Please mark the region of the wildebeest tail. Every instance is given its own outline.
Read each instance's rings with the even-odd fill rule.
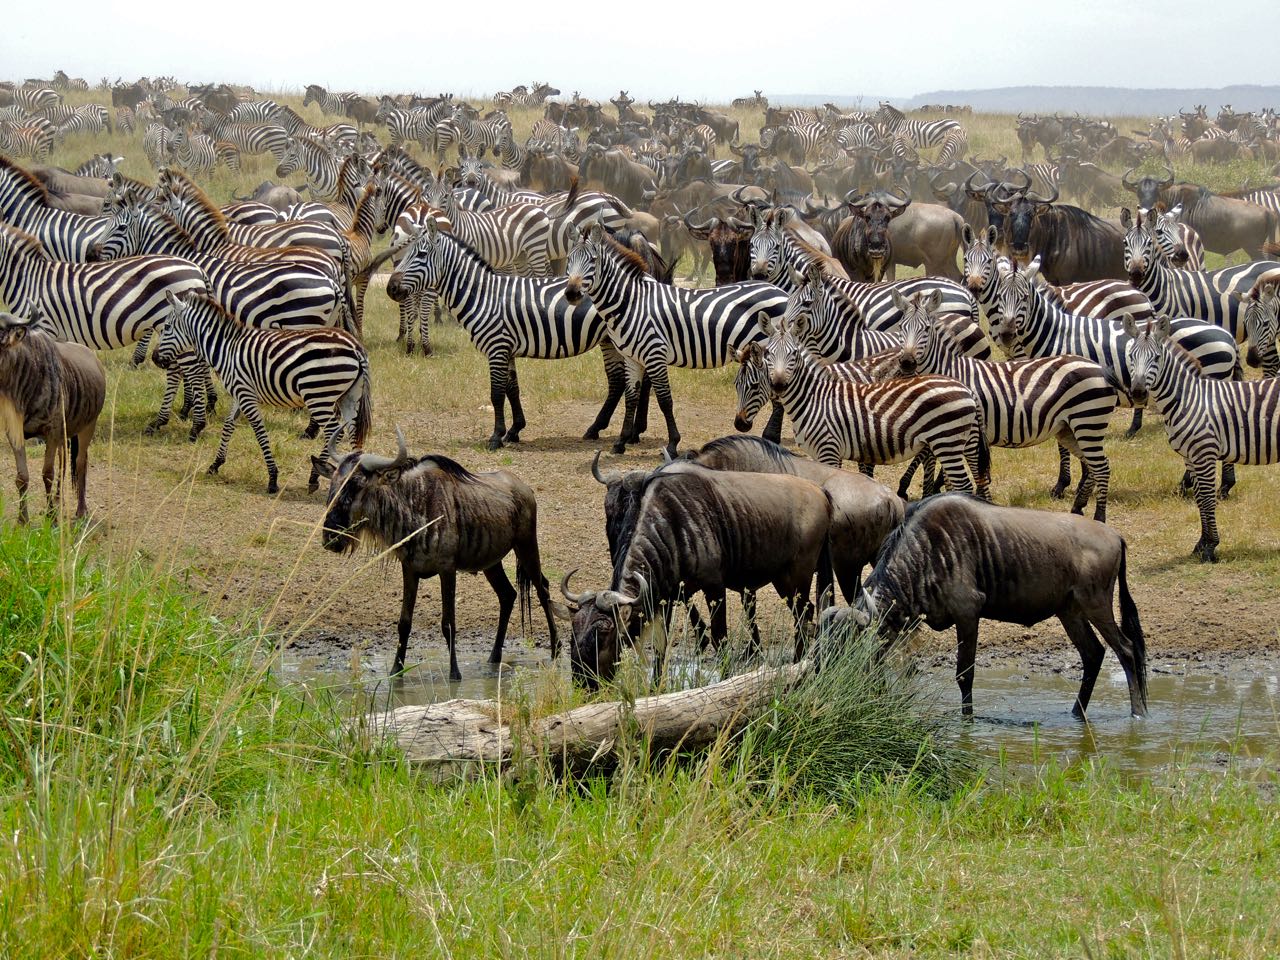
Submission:
[[[824,538],[818,559],[817,570],[817,585],[816,610],[819,614],[829,605],[835,602],[835,590],[830,530]],[[832,503],[830,493],[824,490],[828,504],[829,515],[835,512],[835,505]]]
[[[1119,593],[1121,617],[1121,630],[1133,647],[1138,686],[1143,703],[1147,701],[1147,665],[1145,639],[1136,606],[1131,596],[1127,582],[1127,545],[1122,538],[1119,574]]]

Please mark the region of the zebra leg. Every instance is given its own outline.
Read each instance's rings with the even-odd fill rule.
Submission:
[[[518,379],[514,356],[510,362],[506,395],[511,407],[512,417],[512,426],[505,432],[504,441],[508,443],[519,443],[519,433],[527,425],[520,398]]]
[[[412,340],[407,340],[413,320],[414,302],[417,297],[411,296],[403,300],[398,305],[399,323],[396,343],[406,343],[406,353],[412,353]]]
[[[207,425],[207,417],[215,411],[217,398],[209,368],[203,361],[196,361],[188,370],[184,371],[184,378],[195,381],[194,391],[195,402],[192,413],[191,426],[188,436],[188,441],[194,444]]]
[[[1060,440],[1058,444],[1059,470],[1057,481],[1050,492],[1051,499],[1060,500],[1064,498],[1065,492],[1071,483],[1071,453]]]
[[[513,362],[509,354],[504,352],[489,357],[491,403],[494,413],[494,428],[487,445],[489,450],[494,450],[503,446],[503,439],[506,432],[505,412],[508,378],[508,374]]]
[[[965,448],[965,459],[969,470],[973,477],[977,496],[991,503],[989,464],[986,470],[982,466],[982,459],[980,452],[982,445],[986,443],[985,436],[981,435],[982,426],[976,426],[972,432]]]
[[[784,407],[777,401],[773,399],[771,415],[761,435],[764,439],[780,444],[784,417]]]
[[[1126,439],[1132,439],[1142,428],[1144,407],[1135,407],[1133,413],[1131,424],[1125,435]]]
[[[165,386],[160,407],[158,413],[144,429],[144,435],[149,436],[153,435],[167,425],[171,416],[172,406],[176,397],[179,381],[183,384],[184,396],[190,398],[186,403],[195,404],[193,389],[189,378],[183,376],[175,366],[171,366],[165,373]]]
[[[600,344],[607,385],[607,393],[604,403],[596,417],[583,436],[583,440],[594,441],[599,439],[600,432],[608,426],[620,400],[626,392],[626,363],[608,339]]]
[[[664,361],[659,360],[652,367],[647,366],[648,375],[653,384],[653,389],[665,421],[668,435],[667,450],[672,458],[678,456],[678,446],[681,438],[674,414],[673,401],[667,368]]]
[[[147,330],[139,339],[136,344],[130,362],[130,366],[135,369],[140,367],[146,358],[152,335],[153,330]]]
[[[649,428],[647,424],[652,386],[652,380],[646,371],[641,371],[634,422],[629,442],[638,442],[640,438]]]
[[[1236,485],[1236,478],[1235,465],[1231,463],[1223,462],[1221,468],[1221,484],[1219,494],[1219,499],[1224,500],[1228,499],[1231,489]]]
[[[952,491],[970,493],[974,492],[974,481],[967,464],[969,458],[967,449],[963,451],[955,451],[949,450],[945,453],[935,450],[934,455],[940,463],[945,477]]]
[[[269,437],[259,409],[255,401],[251,401],[242,404],[243,411],[252,428],[265,460],[269,477],[267,493],[272,494],[278,493],[279,489],[278,480],[278,468],[272,456]]]
[[[224,422],[219,446],[213,462],[208,469],[208,474],[216,474],[226,460],[227,450],[240,413],[240,403],[233,395],[227,415]]]
[[[900,480],[897,493],[900,498],[904,500],[909,499],[909,489],[916,472],[920,467],[928,455],[927,450],[919,453],[914,457]],[[930,469],[926,467],[925,487],[928,487]],[[872,476],[871,467],[866,467],[864,471],[867,476]],[[928,495],[927,488],[924,495]]]
[[[1200,514],[1202,533],[1192,553],[1205,562],[1217,562],[1216,549],[1219,543],[1219,538],[1216,521],[1216,507],[1215,472],[1213,460],[1202,460],[1191,465],[1195,484],[1195,497]]]

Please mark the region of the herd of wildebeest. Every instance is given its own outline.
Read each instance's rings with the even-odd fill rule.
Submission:
[[[760,91],[734,102],[733,113],[765,116],[755,143],[730,113],[675,99],[640,108],[624,90],[606,106],[540,83],[499,94],[483,109],[449,95],[370,98],[309,86],[300,110],[227,84],[181,87],[169,78],[91,85],[63,74],[0,86],[0,340],[0,418],[17,461],[20,517],[26,521],[26,439],[43,439],[46,494],[66,460],[83,516],[89,449],[107,389],[98,351],[132,346],[135,366],[150,353],[166,380],[150,433],[166,426],[180,391],[195,442],[217,402],[227,405],[214,473],[242,415],[255,431],[274,494],[279,478],[261,408],[306,408],[313,490],[330,478],[322,542],[331,551],[388,550],[402,562],[404,589],[393,672],[402,672],[420,580],[439,576],[451,679],[458,679],[454,618],[456,572],[484,573],[500,601],[494,663],[518,600],[525,616],[536,593],[557,657],[557,616],[572,620],[572,674],[589,687],[611,679],[623,647],[652,644],[664,662],[674,608],[685,605],[696,635],[719,646],[727,636],[726,592],[740,593],[756,650],[755,590],[771,584],[793,612],[797,659],[817,632],[817,655],[850,625],[875,624],[889,643],[914,622],[958,630],[957,679],[969,714],[978,623],[984,618],[1029,624],[1057,616],[1085,665],[1074,713],[1084,716],[1107,643],[1125,669],[1133,715],[1146,712],[1146,643],[1127,582],[1125,540],[1105,524],[1111,472],[1104,439],[1117,405],[1159,413],[1200,511],[1199,557],[1216,560],[1216,504],[1235,483],[1234,465],[1280,461],[1280,249],[1280,183],[1258,183],[1228,195],[1176,178],[1173,165],[1280,161],[1277,114],[1193,109],[1133,131],[1081,116],[1016,117],[1022,164],[970,155],[964,107],[908,115],[884,102],[870,112],[772,107]],[[411,453],[400,431],[394,456],[366,453],[374,393],[363,328],[371,277],[388,259],[404,349],[430,354],[430,322],[448,312],[487,359],[494,421],[489,448],[516,443],[526,424],[514,359],[558,359],[600,350],[606,398],[584,439],[595,442],[623,404],[615,452],[641,438],[654,396],[667,428],[664,463],[653,470],[591,471],[604,488],[610,583],[553,600],[539,558],[534,491],[510,471],[474,472],[444,455]],[[668,368],[715,368],[737,363],[737,434],[682,454]],[[1052,442],[1059,446],[1058,498],[1081,467],[1070,514],[991,504],[990,449]],[[125,133],[156,171],[149,182],[124,176],[111,152],[95,154],[73,171],[45,163],[66,138]],[[278,179],[220,205],[199,183],[255,154],[271,155]],[[874,466],[912,462],[896,492],[872,479]],[[677,286],[673,267],[683,260],[697,279],[714,270],[714,287]],[[1208,271],[1204,254],[1243,252],[1249,262]],[[1063,194],[1092,207],[1125,206],[1115,221],[1061,201]],[[779,446],[785,417],[807,458]],[[508,110],[534,122],[520,144]],[[767,406],[763,437],[745,433]],[[896,267],[924,267],[923,275],[897,280]],[[918,473],[925,497],[906,500]],[[515,552],[516,586],[502,565]]]

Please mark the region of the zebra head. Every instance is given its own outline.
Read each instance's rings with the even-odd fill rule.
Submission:
[[[275,176],[280,177],[286,177],[303,168],[303,161],[300,143],[294,136],[286,139],[286,145],[282,156],[277,166]]]
[[[1148,320],[1140,327],[1130,315],[1124,320],[1124,329],[1129,338],[1125,348],[1130,377],[1130,396],[1135,406],[1144,406],[1150,394],[1154,390],[1162,372],[1169,361],[1173,350],[1169,342],[1171,327],[1170,319],[1166,316]]]
[[[1160,252],[1173,266],[1184,267],[1191,258],[1180,228],[1180,218],[1183,208],[1180,202],[1172,210],[1164,211],[1154,210],[1154,240]]]
[[[139,211],[131,205],[126,204],[118,207],[109,221],[87,252],[87,261],[92,262],[109,261],[135,255],[140,251]]]
[[[427,289],[437,289],[443,279],[445,271],[443,252],[444,242],[434,218],[429,218],[405,248],[398,266],[389,279],[386,288],[389,298],[398,303]]]
[[[740,365],[734,381],[738,404],[738,409],[734,422],[735,429],[741,432],[749,431],[757,414],[771,396],[764,360],[764,346],[758,341],[752,341],[739,350],[736,357]]]
[[[789,211],[788,207],[764,213],[753,204],[749,209],[753,231],[750,243],[750,274],[753,279],[777,283],[783,277],[784,253],[783,225],[786,219],[785,211]]]
[[[776,395],[782,394],[789,388],[799,372],[810,327],[810,319],[807,313],[801,313],[789,319],[772,320],[762,311],[757,318],[764,337],[762,342],[764,367],[769,388]]]
[[[964,284],[971,294],[986,307],[992,300],[992,295],[996,282],[996,268],[998,231],[996,227],[990,226],[976,233],[968,223],[962,227]]]
[[[1126,231],[1124,238],[1124,266],[1131,284],[1138,286],[1153,268],[1157,255],[1157,248],[1152,228],[1153,216],[1139,207],[1136,216],[1126,207],[1121,211],[1121,223]]]
[[[185,296],[179,297],[171,291],[165,290],[166,309],[154,325],[161,331],[153,351],[153,362],[162,369],[167,369],[177,359],[178,355],[191,349],[194,341],[190,323],[191,303]]]
[[[1002,257],[997,262],[997,291],[996,302],[1001,318],[998,331],[993,325],[992,335],[1006,353],[1010,353],[1015,344],[1021,340],[1029,324],[1041,259],[1037,256],[1021,271],[1014,262]]]
[[[899,358],[899,367],[902,374],[912,376],[920,370],[922,358],[928,354],[930,341],[935,331],[935,316],[942,302],[942,291],[937,288],[929,291],[920,291],[907,298],[896,289],[891,289],[891,296],[895,305],[902,315],[899,326],[902,336],[902,347]]]
[[[571,305],[576,305],[593,292],[596,282],[600,260],[605,255],[606,235],[603,223],[598,220],[590,223],[585,230],[579,229],[577,239],[566,258],[566,277],[565,298]]]
[[[1242,317],[1250,344],[1251,363],[1254,355],[1268,378],[1280,375],[1280,354],[1277,350],[1277,336],[1280,331],[1280,287],[1274,284],[1263,285],[1259,282],[1244,299]]]

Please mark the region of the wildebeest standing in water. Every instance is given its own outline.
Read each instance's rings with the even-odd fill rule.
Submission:
[[[984,618],[1030,626],[1056,615],[1082,657],[1083,677],[1072,713],[1083,720],[1106,651],[1092,628],[1096,628],[1119,659],[1128,683],[1132,716],[1146,714],[1146,656],[1144,634],[1126,580],[1126,541],[1106,524],[1074,515],[992,505],[962,493],[934,495],[909,507],[904,523],[887,539],[859,603],[861,619],[879,620],[888,645],[918,617],[935,631],[957,627],[957,677],[964,715],[972,715],[972,687],[979,622]],[[1118,581],[1121,623],[1118,627],[1111,608]]]
[[[451,459],[438,455],[410,457],[402,434],[397,429],[398,453],[392,458],[357,452],[347,455],[336,467],[326,458],[312,458],[316,471],[332,479],[323,526],[323,545],[332,552],[351,553],[362,541],[379,550],[390,549],[402,564],[403,593],[393,674],[402,673],[420,580],[440,576],[443,631],[450,657],[450,680],[461,680],[456,653],[455,600],[457,572],[483,573],[497,595],[500,604],[497,632],[489,663],[499,663],[509,621],[517,596],[501,561],[514,550],[522,623],[529,621],[531,586],[536,592],[547,621],[553,661],[558,654],[558,638],[547,581],[541,569],[536,532],[537,510],[533,489],[506,470],[475,474]]]
[[[80,344],[58,341],[39,327],[40,314],[37,310],[28,321],[7,313],[0,313],[0,423],[16,460],[20,522],[28,521],[26,494],[29,481],[25,448],[26,438],[42,437],[45,447],[42,475],[50,511],[53,507],[53,480],[55,461],[69,455],[77,498],[76,518],[85,516],[88,451],[105,398],[106,372],[94,351]]]

